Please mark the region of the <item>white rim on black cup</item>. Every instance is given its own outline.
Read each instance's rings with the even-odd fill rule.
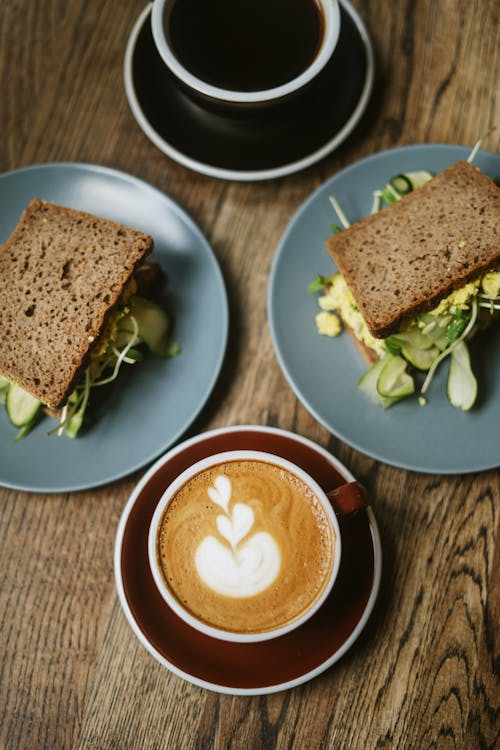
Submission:
[[[151,15],[152,32],[155,44],[163,60],[173,74],[189,88],[200,95],[226,103],[241,104],[256,104],[268,102],[289,96],[304,87],[318,75],[330,58],[336,46],[340,31],[340,13],[338,0],[316,0],[321,10],[324,23],[323,33],[319,51],[304,71],[289,81],[274,87],[256,91],[240,91],[225,89],[211,84],[196,76],[183,65],[173,51],[165,30],[165,17],[175,0],[154,0]]]
[[[228,641],[243,643],[249,643],[267,640],[283,635],[298,627],[308,620],[323,604],[333,588],[339,569],[341,557],[341,533],[337,517],[327,496],[314,479],[293,463],[273,454],[257,451],[246,451],[240,450],[215,454],[194,464],[179,475],[165,491],[157,506],[150,525],[148,540],[148,549],[149,563],[156,586],[169,607],[185,622],[206,635]],[[311,491],[320,504],[331,525],[333,543],[332,562],[327,581],[320,595],[305,612],[286,624],[275,628],[260,632],[243,633],[230,631],[209,625],[196,617],[183,607],[167,586],[158,557],[158,537],[166,508],[178,491],[192,478],[201,472],[214,466],[228,462],[245,460],[252,461],[260,461],[274,465],[298,477]]]

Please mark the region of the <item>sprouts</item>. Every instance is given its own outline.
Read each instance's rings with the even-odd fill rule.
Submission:
[[[435,358],[430,367],[421,389],[421,394],[425,394],[431,382],[437,368],[441,361],[447,357],[460,342],[465,340],[466,336],[470,333],[476,321],[478,312],[478,305],[475,299],[472,302],[472,310],[471,317],[467,325],[461,335],[446,348],[440,355]]]

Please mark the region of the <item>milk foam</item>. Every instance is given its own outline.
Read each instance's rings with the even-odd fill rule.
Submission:
[[[231,482],[228,477],[220,475],[215,478],[213,486],[208,488],[207,492],[211,500],[222,508],[225,514],[217,516],[216,522],[218,531],[222,538],[229,542],[230,547],[212,534],[204,538],[195,552],[195,563],[198,574],[207,586],[217,593],[230,597],[241,598],[251,597],[267,589],[275,581],[281,566],[281,557],[278,545],[272,536],[266,532],[255,533],[245,542],[241,543],[251,530],[254,524],[254,512],[249,505],[237,502],[229,513],[229,504],[232,493]]]
[[[310,608],[322,593],[330,575],[335,547],[335,533],[320,501],[309,486],[293,473],[271,463],[254,460],[241,459],[222,463],[200,472],[181,487],[168,505],[162,520],[157,551],[165,583],[179,604],[200,621],[212,626],[239,633],[259,633],[280,627],[294,620]]]

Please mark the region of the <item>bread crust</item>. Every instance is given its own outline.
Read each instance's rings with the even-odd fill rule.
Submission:
[[[0,252],[0,373],[34,395],[44,404],[54,409],[62,407],[85,370],[92,346],[102,332],[127,283],[142,260],[153,248],[153,239],[147,234],[106,219],[35,198],[25,209],[17,225]]]
[[[361,220],[327,240],[327,248],[350,289],[371,333],[377,338],[385,338],[419,313],[432,309],[448,294],[500,264],[500,239],[497,231],[500,221],[500,189],[488,178],[467,162],[461,161],[445,170],[422,187],[375,214]]]
[[[344,325],[350,336],[359,353],[365,362],[370,366],[374,364],[379,358],[376,352],[368,347],[361,341],[357,338],[354,332],[351,327],[344,322]]]

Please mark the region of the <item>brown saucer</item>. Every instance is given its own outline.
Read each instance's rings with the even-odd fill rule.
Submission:
[[[119,597],[128,620],[137,636],[155,658],[172,671],[192,683],[224,693],[259,694],[282,690],[305,682],[328,668],[348,650],[363,628],[373,608],[380,584],[381,554],[377,525],[371,509],[357,514],[342,523],[342,559],[337,581],[327,601],[307,623],[286,635],[269,641],[252,644],[229,643],[206,636],[184,623],[165,603],[156,588],[148,564],[147,543],[149,526],[155,507],[168,484],[189,465],[211,454],[236,449],[255,449],[281,455],[309,472],[327,492],[353,478],[331,454],[300,436],[271,428],[247,426],[228,428],[203,434],[185,442],[168,453],[149,470],[130,497],[119,524],[115,550],[115,573]]]

